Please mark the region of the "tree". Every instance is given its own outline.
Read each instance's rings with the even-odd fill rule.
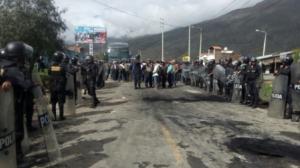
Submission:
[[[293,49],[293,54],[294,62],[298,62],[300,59],[300,49],[299,48],[294,50]]]
[[[51,55],[56,50],[61,50],[63,47],[63,41],[60,36],[62,32],[66,31],[66,26],[61,17],[61,15],[65,10],[59,11],[55,6],[53,0],[0,0],[0,47],[4,47],[8,42],[15,41],[22,41],[30,45],[34,48],[34,57],[37,58],[42,54]]]

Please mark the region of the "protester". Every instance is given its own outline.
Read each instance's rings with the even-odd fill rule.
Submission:
[[[148,60],[145,66],[144,77],[145,75],[145,87],[148,88],[150,87],[151,89],[153,86],[153,73],[152,75],[153,69],[153,65],[151,61],[149,60]]]

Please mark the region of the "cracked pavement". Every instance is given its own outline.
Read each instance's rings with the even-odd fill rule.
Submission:
[[[41,149],[42,143],[39,137],[35,137],[34,145],[34,152],[29,155],[32,161],[31,167],[76,168],[227,168],[238,168],[242,167],[251,168],[263,167],[282,168],[295,168],[300,167],[300,138],[299,123],[293,123],[288,120],[271,119],[267,115],[267,109],[253,109],[237,104],[228,103],[221,97],[210,95],[200,89],[181,85],[173,89],[146,89],[134,90],[131,83],[109,82],[107,87],[97,91],[101,103],[95,110],[87,107],[87,98],[77,110],[76,116],[68,116],[66,121],[54,123],[63,158],[63,163],[49,166]]]

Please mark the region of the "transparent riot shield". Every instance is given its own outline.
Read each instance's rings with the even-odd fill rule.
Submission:
[[[227,82],[226,81],[226,72],[224,67],[218,64],[218,65],[215,66],[213,71],[214,79],[221,81],[223,83]]]
[[[17,166],[16,156],[15,135],[15,119],[14,100],[14,96],[12,88],[10,91],[6,92],[0,91],[0,105],[1,109],[0,114],[0,167],[3,168],[16,168]]]
[[[291,66],[291,79],[292,89],[291,87],[292,103],[293,111],[300,112],[300,63],[296,63]]]
[[[66,114],[71,115],[69,116],[74,116],[76,112],[76,108],[75,103],[76,105],[75,94],[75,88],[74,77],[73,75],[68,73],[67,76],[67,82],[66,89],[67,93],[65,106],[66,108],[65,107],[66,111],[65,109]]]
[[[196,82],[195,77],[196,73],[195,70],[194,70],[190,71],[189,75],[190,73],[191,86],[196,86]]]
[[[288,76],[284,75],[278,75],[274,80],[272,86],[272,93],[268,111],[268,116],[275,118],[283,119],[284,117],[285,112],[286,108],[286,104],[288,89]]]
[[[213,93],[214,95],[218,95],[219,88],[218,84],[218,80],[214,79],[213,82]]]
[[[81,73],[80,69],[76,74],[76,87],[77,97],[76,104],[81,104],[83,102],[82,95],[82,90],[83,86]]]
[[[242,85],[239,78],[237,77],[235,77],[234,80],[233,93],[232,98],[232,102],[235,103],[239,103],[241,99],[242,93]]]
[[[181,75],[183,83],[186,84],[186,85],[190,83],[190,73],[191,67],[188,65],[184,65],[182,69],[182,77]]]
[[[61,153],[59,147],[54,129],[49,114],[48,103],[47,99],[43,95],[41,87],[38,86],[33,89],[33,92],[35,100],[35,104],[38,116],[39,123],[43,133],[44,140],[46,147],[46,148],[50,162],[55,164],[56,163],[60,161],[61,157]]]
[[[30,150],[30,145],[31,141],[30,143],[30,138],[29,138],[26,124],[26,120],[24,116],[23,120],[24,136],[24,137],[21,143],[23,153],[26,154],[28,154]]]
[[[199,75],[200,87],[204,88],[206,91],[207,86],[206,77],[207,79],[207,74],[204,67],[201,67],[199,70]]]

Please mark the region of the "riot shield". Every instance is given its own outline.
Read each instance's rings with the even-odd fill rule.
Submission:
[[[233,88],[232,101],[234,103],[239,103],[241,99],[242,91],[242,85],[240,79],[236,76],[234,79],[234,84]]]
[[[288,89],[288,76],[284,75],[278,75],[274,80],[272,86],[272,93],[268,111],[268,116],[272,117],[273,118],[283,119],[284,117],[285,112],[286,108],[286,104]]]
[[[194,76],[197,88],[198,86],[199,88],[200,82],[200,72],[201,74],[200,70],[201,72],[200,67],[198,67],[195,71],[195,76]]]
[[[39,123],[42,130],[45,144],[48,156],[49,159],[51,163],[55,164],[55,163],[60,161],[61,157],[61,153],[58,144],[55,132],[53,128],[52,122],[49,115],[49,111],[47,107],[48,103],[47,99],[43,96],[42,89],[38,86],[33,89],[33,92],[35,100],[36,109],[38,116]]]
[[[83,102],[82,95],[82,87],[83,89],[82,85],[83,86],[81,73],[80,69],[76,74],[76,84],[75,82],[76,86],[76,90],[77,94],[76,104],[81,104]]]
[[[207,74],[205,70],[205,67],[200,67],[199,72],[199,76],[200,88],[205,88],[206,89],[207,88],[207,84],[206,80]]]
[[[65,107],[66,114],[68,114],[72,116],[75,115],[76,111],[76,107],[75,104],[76,102],[75,97],[75,93],[74,95],[75,91],[74,76],[72,74],[68,73],[67,76],[67,83],[66,88],[67,94]]]
[[[221,81],[223,83],[227,82],[226,81],[226,72],[224,67],[218,64],[214,67],[213,73],[214,77],[214,79]]]
[[[196,86],[196,71],[194,69],[191,71],[190,71],[189,75],[190,73],[191,86]]]
[[[205,78],[204,77],[205,81],[205,89],[208,93],[210,90],[209,91],[210,87],[211,80],[210,82],[210,78],[206,73],[206,76],[204,76]]]
[[[12,88],[9,92],[4,92],[0,91],[0,105],[1,109],[0,114],[0,167],[7,168],[16,168],[17,166],[16,156],[15,135],[15,123],[14,96],[13,91]]]
[[[182,79],[184,84],[189,84],[190,80],[190,67],[184,67],[182,71]]]
[[[218,95],[219,90],[218,81],[219,80],[213,79],[213,93],[214,95]]]
[[[26,120],[24,116],[23,119],[23,125],[24,133],[24,137],[21,143],[23,153],[26,154],[28,154],[30,151],[30,140],[29,138],[27,129],[26,124]]]
[[[291,66],[291,79],[292,89],[291,87],[292,103],[293,111],[300,112],[300,63],[296,63]]]

